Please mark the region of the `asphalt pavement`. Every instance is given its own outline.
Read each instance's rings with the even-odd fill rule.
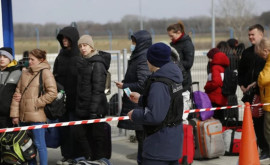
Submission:
[[[114,165],[137,165],[136,160],[137,142],[133,143],[127,138],[129,137],[114,137],[112,140],[112,156],[110,160],[113,164]],[[238,161],[238,156],[221,156],[221,157],[209,160],[199,160],[201,161],[196,160],[191,164],[194,165],[236,165]],[[48,149],[49,165],[55,165],[57,160],[61,159],[60,149],[59,148],[57,149]]]

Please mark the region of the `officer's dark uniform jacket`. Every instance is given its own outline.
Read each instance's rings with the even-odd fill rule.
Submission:
[[[157,160],[172,161],[178,160],[181,156],[182,152],[183,128],[181,122],[172,126],[167,126],[163,127],[149,136],[145,137],[143,148],[143,157],[147,159]],[[132,119],[134,123],[142,124],[147,127],[153,127],[161,125],[166,119],[167,114],[175,111],[170,108],[172,98],[170,88],[166,83],[156,81],[152,83],[148,94],[147,101],[145,108],[141,109],[137,109],[135,108],[132,115]],[[155,77],[164,77],[169,79],[173,81],[178,84],[182,83],[183,79],[181,71],[177,65],[171,62],[164,65],[150,76]],[[183,111],[183,107],[178,109],[180,111],[178,115],[179,115],[181,121]],[[139,105],[143,106],[143,96],[141,96],[139,100]],[[171,115],[168,116],[171,117]]]

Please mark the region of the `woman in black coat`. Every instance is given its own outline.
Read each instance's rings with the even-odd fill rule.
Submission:
[[[79,48],[82,56],[77,62],[78,74],[77,95],[76,116],[78,120],[91,119],[104,118],[107,113],[108,109],[108,104],[107,99],[105,93],[105,87],[107,71],[110,68],[111,54],[101,51],[96,50],[91,36],[87,35],[82,35],[78,42]],[[82,153],[79,157],[83,156],[89,160],[97,160],[103,158],[110,159],[111,155],[111,135],[109,123],[103,122],[101,123],[90,124],[84,125],[79,125],[74,136],[76,137],[76,142]]]
[[[191,85],[192,81],[191,74],[191,69],[193,65],[194,59],[194,55],[195,51],[194,46],[189,35],[186,34],[184,29],[184,25],[180,20],[180,22],[168,26],[167,31],[169,36],[172,41],[170,44],[170,45],[176,49],[180,57],[182,63],[186,71],[187,75],[188,76],[184,77],[183,85],[184,89],[190,90]]]
[[[132,53],[128,62],[128,67],[123,81],[121,82],[116,82],[117,87],[121,89],[129,88],[133,92],[137,92],[141,94],[142,94],[144,86],[144,83],[146,79],[151,73],[148,68],[147,64],[147,60],[146,56],[148,48],[152,45],[152,39],[150,33],[144,30],[140,30],[132,35],[131,38],[132,39],[131,50]],[[142,125],[136,124],[132,122],[129,120],[125,120],[123,121],[119,121],[118,126],[120,128],[122,128],[131,130],[135,130],[137,141],[138,139],[138,156],[137,160],[138,164],[140,164],[142,159],[141,155],[142,153],[142,148],[144,136],[143,132],[143,128]],[[121,116],[125,116],[133,109],[138,107],[138,105],[130,101],[130,100],[126,94],[125,93],[122,99],[123,104],[122,107]]]
[[[77,74],[76,61],[79,56],[79,49],[77,44],[79,37],[79,33],[77,29],[73,27],[65,27],[58,33],[57,38],[62,48],[60,51],[54,63],[53,72],[54,77],[55,75],[55,80],[63,86],[66,94],[66,108],[67,112],[65,114],[60,120],[61,122],[72,121],[75,119],[76,94]],[[76,157],[75,144],[74,145],[75,140],[72,133],[74,126],[70,127],[60,127],[61,147],[61,153],[64,159],[57,161],[57,164],[61,164],[71,162]]]

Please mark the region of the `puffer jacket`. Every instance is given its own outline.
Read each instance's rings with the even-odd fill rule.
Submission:
[[[57,96],[57,91],[56,82],[53,75],[50,70],[50,66],[47,60],[46,60],[41,63],[35,66],[23,71],[20,79],[16,88],[16,92],[22,95],[20,103],[13,99],[12,101],[10,115],[11,118],[19,117],[21,122],[46,122],[47,119],[44,110],[45,105],[51,103]],[[42,75],[43,83],[45,94],[39,96],[39,71],[44,68]],[[34,80],[30,84],[29,83],[32,79]],[[29,85],[27,89],[26,88],[28,84]],[[26,91],[23,93],[24,89]]]
[[[258,79],[258,85],[260,90],[260,94],[262,103],[269,103],[270,101],[270,75],[269,77],[270,73],[270,57],[269,57],[270,55],[269,54],[265,65],[263,70],[260,73]],[[269,105],[267,106],[263,106],[263,109],[266,111],[270,112],[270,107]]]
[[[108,104],[106,96],[104,92],[105,88],[107,70],[109,69],[110,65],[111,58],[111,54],[102,51],[98,51],[98,54],[94,55],[90,58],[85,58],[81,57],[77,62],[78,70],[78,83],[77,90],[78,92],[77,97],[76,114],[79,119],[88,119],[92,118],[93,119],[99,117],[103,117],[107,114],[108,108]]]
[[[132,53],[129,61],[128,62],[128,67],[123,82],[123,89],[128,87],[131,91],[136,92],[142,94],[144,86],[144,83],[146,79],[151,73],[148,68],[146,56],[148,48],[152,45],[152,39],[150,33],[144,30],[142,30],[133,34],[133,38],[134,37],[136,41],[136,45],[135,49]],[[123,104],[122,108],[121,115],[125,116],[128,112],[136,107],[138,107],[138,105],[134,103],[128,98],[126,94],[124,94],[122,100]],[[143,126],[132,122],[129,120],[124,120],[119,122],[117,127],[131,130],[143,130]]]
[[[21,75],[21,71],[19,67],[15,66],[10,66],[12,67],[8,67],[2,71],[0,71],[0,111],[0,116],[3,117],[8,117],[9,119],[10,111],[10,107],[13,95],[15,91],[16,87]]]
[[[211,72],[209,76],[208,75],[208,80],[204,88],[206,93],[207,93],[211,102],[217,104],[221,106],[227,105],[227,97],[222,94],[222,90],[223,82],[222,74],[224,77],[224,73],[225,67],[229,66],[229,62],[230,63],[228,58],[225,53],[219,52],[214,55],[214,56],[211,63]]]
[[[183,84],[184,89],[190,89],[192,81],[191,73],[191,69],[193,65],[194,61],[194,57],[195,49],[191,39],[188,34],[183,34],[183,36],[179,39],[176,41],[170,43],[170,45],[176,49],[178,53],[181,60],[180,61],[184,67],[186,71],[187,76],[185,78],[182,84]]]

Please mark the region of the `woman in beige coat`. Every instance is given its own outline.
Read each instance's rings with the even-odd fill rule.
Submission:
[[[45,105],[51,103],[57,96],[57,89],[55,80],[53,75],[50,70],[50,66],[46,58],[46,52],[38,49],[33,49],[29,54],[29,69],[23,71],[21,77],[19,81],[12,101],[11,108],[10,116],[12,119],[13,124],[19,124],[19,121],[21,126],[32,125],[40,125],[46,123],[46,116],[44,110]],[[34,142],[37,147],[40,160],[40,165],[48,165],[47,158],[47,152],[45,140],[45,129],[36,129],[32,130],[34,137]],[[39,78],[41,69],[42,71],[43,86],[45,93],[39,96]],[[36,165],[37,163],[35,159],[28,161],[29,165]]]

